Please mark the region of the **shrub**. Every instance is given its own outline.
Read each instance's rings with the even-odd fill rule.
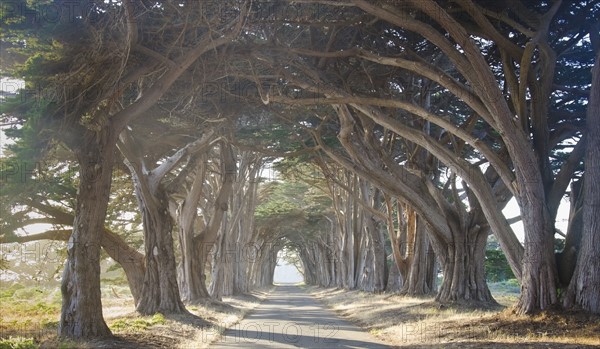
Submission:
[[[486,276],[487,280],[493,282],[497,282],[509,279],[513,279],[515,277],[512,271],[504,254],[501,250],[487,249],[485,257],[485,268]]]

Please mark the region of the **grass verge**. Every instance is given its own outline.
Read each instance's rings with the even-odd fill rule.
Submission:
[[[173,315],[156,314],[151,316],[142,316],[136,313],[131,295],[126,287],[114,286],[102,290],[103,300],[103,312],[106,322],[115,337],[85,342],[78,342],[59,339],[57,335],[58,321],[60,314],[60,291],[56,289],[25,288],[17,285],[12,289],[4,289],[0,294],[0,349],[18,349],[57,348],[64,349],[121,348],[125,349],[142,348],[205,348],[216,339],[228,328],[236,324],[251,310],[258,306],[267,295],[270,290],[264,290],[245,295],[226,297],[221,301],[209,300],[205,302],[187,306],[189,313]]]
[[[404,348],[536,348],[600,348],[600,316],[576,312],[546,312],[533,316],[516,316],[508,306],[509,299],[516,299],[514,295],[505,294],[497,297],[502,306],[485,308],[467,308],[459,306],[441,306],[430,297],[419,298],[388,294],[373,294],[355,291],[309,287],[310,292],[338,314],[392,345]]]

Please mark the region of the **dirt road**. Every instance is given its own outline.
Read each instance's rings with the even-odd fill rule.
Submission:
[[[278,286],[267,299],[242,321],[225,332],[210,348],[218,349],[231,348],[368,348],[378,349],[390,348],[378,340],[373,336],[348,322],[341,319],[334,313],[326,308],[301,288],[296,286]],[[207,333],[207,340],[211,334]]]

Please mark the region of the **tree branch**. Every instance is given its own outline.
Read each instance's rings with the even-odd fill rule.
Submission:
[[[9,243],[24,243],[33,241],[46,240],[68,241],[72,231],[71,229],[61,229],[59,230],[49,230],[42,233],[35,234],[31,235],[9,235],[8,237],[4,235],[0,236],[0,244]]]

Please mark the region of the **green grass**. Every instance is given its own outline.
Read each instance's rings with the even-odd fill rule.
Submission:
[[[22,289],[26,287],[22,285],[17,283],[15,284],[14,284],[8,288],[0,290],[0,303],[2,300],[2,298],[8,298],[13,297],[16,291]]]
[[[0,349],[36,349],[40,347],[35,342],[33,338],[14,337],[10,337],[6,339],[0,339]]]
[[[60,292],[56,289],[47,289],[36,287],[27,287],[17,284],[7,288],[3,288],[0,292],[0,303],[2,310],[0,313],[0,333],[4,334],[2,337],[14,334],[14,338],[3,339],[0,345],[0,349],[9,348],[30,348],[29,342],[25,341],[18,342],[17,338],[19,334],[28,333],[39,333],[52,332],[57,328],[61,304]],[[25,335],[26,338],[30,335]]]
[[[114,331],[129,332],[134,332],[148,329],[152,326],[156,325],[165,324],[166,320],[163,314],[158,313],[150,317],[144,317],[132,319],[120,319],[115,321],[109,325],[110,329]]]

